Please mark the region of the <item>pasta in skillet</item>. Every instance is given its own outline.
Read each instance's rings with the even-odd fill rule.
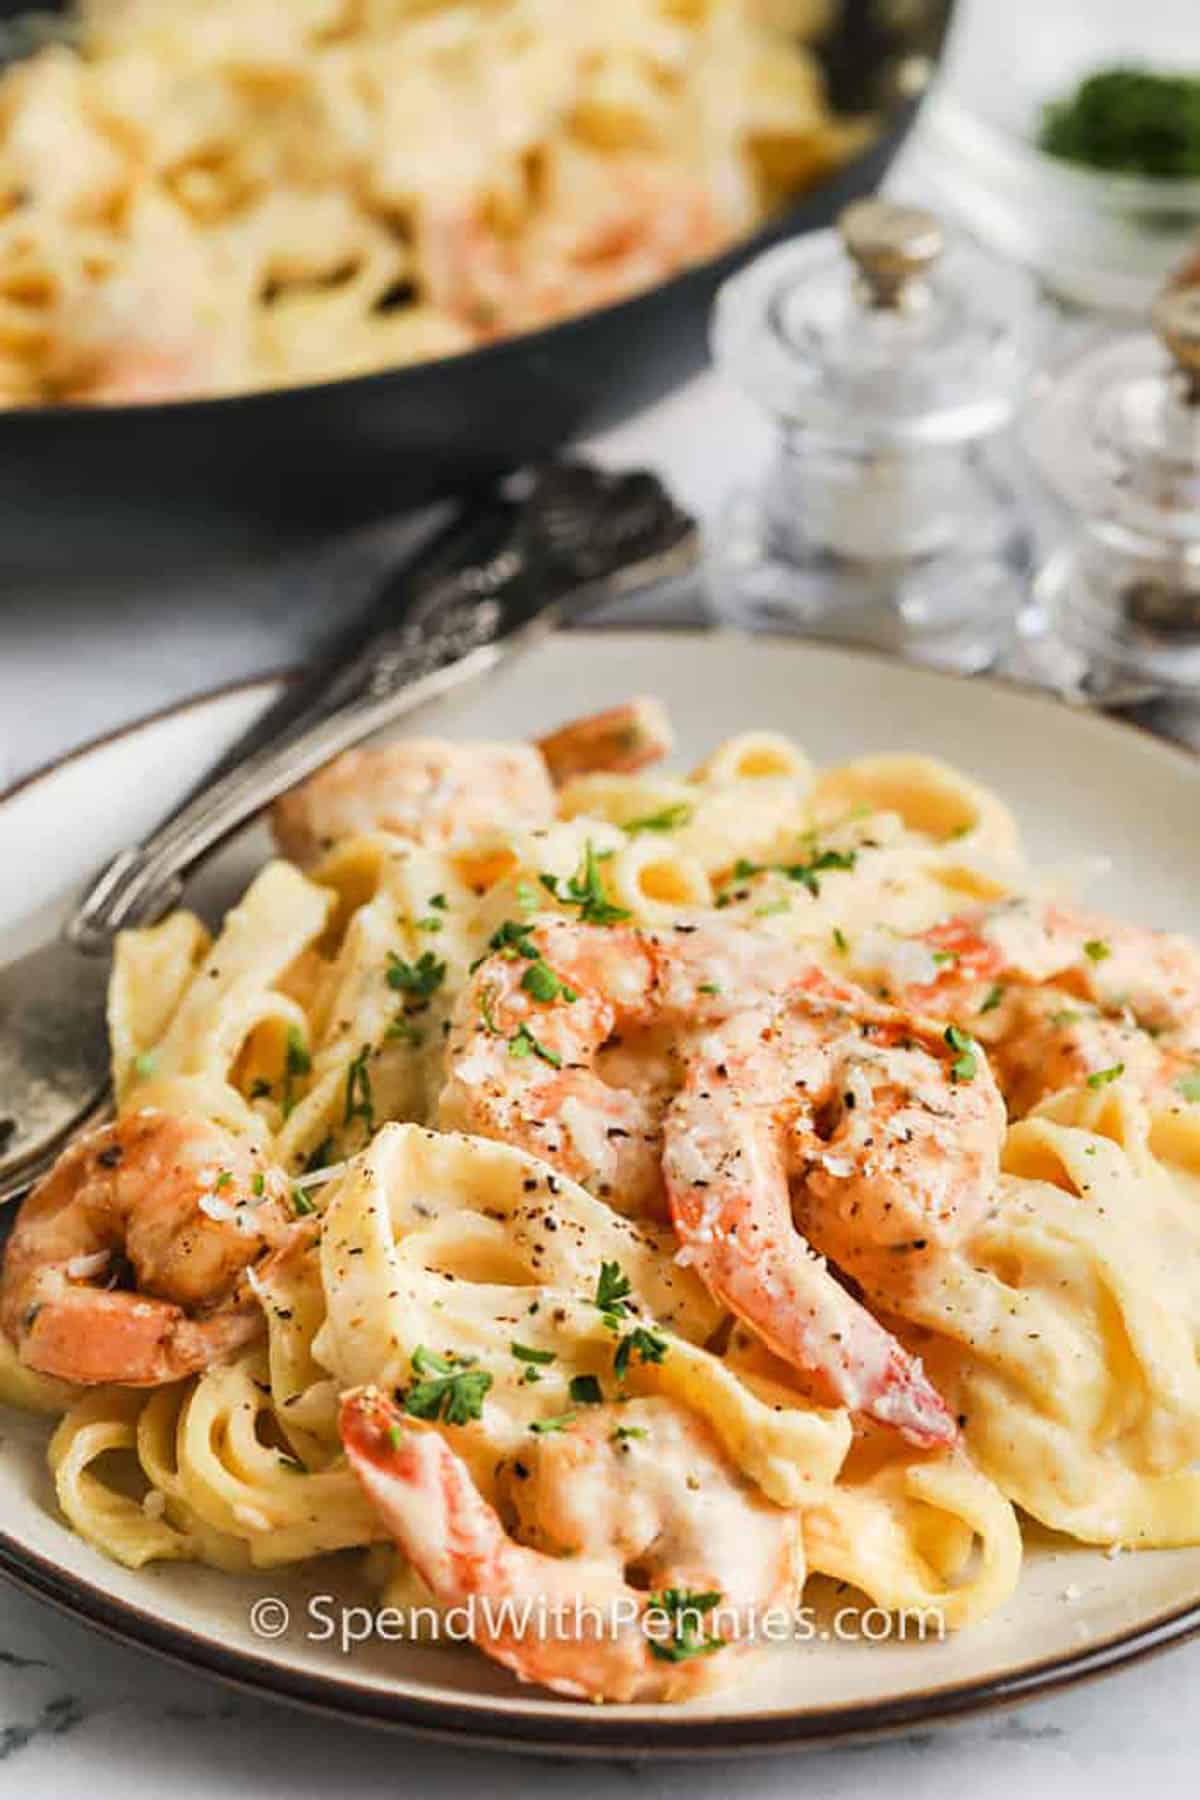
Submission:
[[[1006,1603],[1021,1574],[1023,1514],[1085,1543],[1145,1549],[1200,1541],[1200,954],[1189,943],[1087,913],[1036,880],[1003,804],[958,772],[920,755],[875,756],[820,772],[786,738],[751,732],[720,746],[692,776],[662,774],[663,721],[637,703],[533,747],[408,742],[354,755],[278,805],[278,836],[304,863],[270,862],[214,935],[186,912],[120,938],[109,1002],[117,1120],[74,1145],[21,1209],[0,1283],[0,1395],[58,1420],[48,1454],[63,1517],[101,1552],[129,1566],[186,1558],[236,1572],[355,1550],[367,1582],[430,1619],[468,1603],[577,1609],[570,1631],[471,1613],[475,1642],[520,1677],[584,1699],[676,1701],[735,1676],[764,1633],[826,1574],[875,1607],[965,1630]]]
[[[789,195],[820,180],[870,139],[870,124],[833,116],[809,42],[828,22],[826,0],[614,0],[599,10],[568,0],[171,0],[77,0],[71,32],[0,75],[0,404],[132,403],[321,381],[449,354],[619,299],[727,246]]]

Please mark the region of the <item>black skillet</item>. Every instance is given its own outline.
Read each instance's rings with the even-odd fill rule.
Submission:
[[[126,408],[60,408],[0,412],[0,583],[50,567],[89,577],[172,557],[180,542],[242,550],[392,514],[448,490],[463,490],[544,455],[575,435],[608,425],[657,397],[697,368],[704,358],[706,320],[716,287],[738,265],[781,238],[827,226],[848,201],[876,187],[913,121],[920,87],[944,41],[954,0],[843,0],[835,29],[818,49],[838,109],[881,111],[885,126],[867,151],[730,251],[630,299],[560,324],[455,357],[332,382],[236,397]],[[0,0],[0,16],[24,11],[18,0]]]

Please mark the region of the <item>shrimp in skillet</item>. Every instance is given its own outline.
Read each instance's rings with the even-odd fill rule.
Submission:
[[[261,1258],[291,1242],[299,1229],[289,1207],[287,1177],[218,1125],[144,1109],[101,1127],[73,1143],[23,1202],[7,1245],[0,1284],[0,1326],[28,1367],[72,1383],[150,1386],[181,1379],[238,1349],[262,1330],[262,1314],[250,1284],[249,1271]]]
[[[1166,1096],[1200,1066],[1200,953],[1186,940],[1054,903],[1021,900],[943,921],[893,959],[902,980],[887,982],[891,996],[908,1009],[964,1023],[984,1042],[1012,1113],[1020,1118],[1047,1094],[1119,1070],[1150,1096]],[[917,971],[922,950],[933,960],[928,970]]]
[[[666,1119],[664,1168],[673,1221],[688,1258],[713,1294],[780,1356],[811,1376],[830,1399],[898,1430],[924,1448],[954,1441],[955,1422],[915,1360],[831,1273],[810,1242],[885,1303],[908,1257],[931,1256],[966,1233],[984,1209],[997,1177],[1005,1110],[986,1061],[967,1038],[911,1018],[815,971],[783,1000],[737,1016],[703,1037]]]
[[[765,999],[810,965],[784,946],[733,926],[687,926],[653,932],[623,925],[597,926],[560,920],[510,929],[510,940],[479,966],[457,1005],[447,1052],[447,1078],[438,1105],[438,1124],[516,1145],[537,1155],[628,1215],[665,1215],[661,1169],[662,1117],[670,1097],[681,1083],[686,1036],[727,1017],[732,1008]]]
[[[521,1679],[582,1700],[675,1701],[731,1676],[755,1615],[794,1602],[804,1574],[797,1515],[776,1507],[739,1479],[703,1422],[662,1399],[596,1406],[560,1432],[531,1438],[520,1454],[520,1478],[500,1475],[500,1504],[527,1542],[517,1541],[477,1488],[466,1465],[437,1430],[417,1423],[376,1390],[364,1389],[343,1398],[339,1431],[351,1468],[402,1551],[442,1605],[473,1604],[473,1634],[478,1647]]]
[[[340,840],[359,833],[383,831],[436,849],[501,829],[537,828],[550,824],[555,814],[554,787],[581,773],[635,771],[665,756],[672,744],[669,722],[660,703],[644,697],[571,722],[531,745],[414,739],[344,752],[304,783],[280,797],[272,810],[273,833],[283,854],[305,868]]]

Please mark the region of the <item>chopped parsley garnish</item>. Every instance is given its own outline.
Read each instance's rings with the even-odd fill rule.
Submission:
[[[559,1432],[564,1430],[575,1421],[577,1414],[573,1411],[569,1411],[562,1414],[531,1422],[530,1429],[535,1434],[542,1435]]]
[[[134,1058],[133,1065],[134,1073],[138,1079],[147,1079],[153,1076],[157,1068],[157,1053],[151,1050],[141,1052]]]
[[[529,1365],[546,1366],[553,1364],[556,1359],[556,1353],[524,1345],[513,1340],[510,1344],[510,1352],[515,1359]]]
[[[643,816],[626,822],[622,828],[631,835],[643,832],[656,832],[663,833],[682,828],[691,822],[694,810],[689,802],[679,802],[667,806],[656,813]]]
[[[494,1006],[497,990],[493,985],[485,984],[480,991],[478,999],[479,1013],[485,1029],[493,1035],[502,1035],[494,1014]]]
[[[1079,1010],[1071,1008],[1062,1008],[1050,1015],[1049,1023],[1053,1029],[1060,1029],[1077,1023],[1084,1017]]]
[[[367,1136],[373,1136],[375,1128],[375,1113],[371,1080],[368,1064],[372,1051],[370,1044],[365,1044],[349,1064],[347,1070],[343,1125],[349,1125],[356,1119],[362,1119]]]
[[[998,983],[992,986],[979,1008],[979,1014],[986,1014],[998,1008],[1003,1000],[1006,990],[1004,985]]]
[[[1174,179],[1200,177],[1200,75],[1191,70],[1147,67],[1130,61],[1103,66],[1084,76],[1071,91],[1045,105],[1037,139],[1039,147],[1053,156],[1082,165],[1111,172]]]
[[[1092,939],[1085,942],[1083,947],[1085,953],[1090,960],[1098,963],[1110,957],[1112,953],[1111,946],[1102,939]]]
[[[314,1204],[299,1187],[293,1187],[291,1191],[291,1201],[293,1213],[297,1217],[303,1217],[311,1215],[315,1210]]]
[[[523,1058],[532,1054],[555,1069],[562,1068],[562,1059],[560,1055],[541,1042],[530,1030],[527,1024],[523,1022],[508,1041],[509,1055],[514,1058]]]
[[[295,1104],[294,1085],[296,1080],[309,1074],[311,1070],[311,1057],[297,1026],[291,1024],[287,1031],[286,1045],[282,1083],[281,1103],[283,1118],[288,1118]]]
[[[835,926],[832,932],[832,936],[834,947],[842,954],[847,954],[849,947],[848,939],[845,934],[840,928]]]
[[[326,1167],[334,1158],[334,1137],[329,1133],[316,1145],[303,1162],[302,1173],[309,1174]]]
[[[432,908],[445,911],[448,905],[446,897],[444,893],[439,892],[431,896],[428,904]]]
[[[1120,1062],[1107,1068],[1088,1075],[1086,1084],[1093,1089],[1099,1089],[1119,1079],[1125,1072],[1125,1062]]]
[[[662,1661],[677,1663],[687,1661],[699,1656],[712,1654],[724,1647],[724,1639],[704,1636],[704,1619],[722,1600],[721,1591],[693,1591],[685,1589],[671,1588],[648,1596],[648,1611],[665,1616],[670,1628],[670,1637],[661,1641],[656,1633],[649,1636],[649,1645],[652,1655]]]
[[[522,977],[521,986],[538,1002],[549,1003],[560,997],[569,1003],[574,1002],[578,997],[577,992],[562,980],[546,962],[540,959],[531,964]]]
[[[733,879],[737,881],[749,879],[761,873],[774,872],[784,874],[789,880],[803,885],[814,898],[819,897],[821,889],[819,875],[830,870],[848,871],[855,869],[857,853],[853,851],[841,852],[833,850],[817,851],[806,861],[790,863],[760,863],[741,858],[734,864]]]
[[[578,907],[581,922],[602,925],[612,924],[628,920],[631,916],[629,911],[608,901],[604,891],[599,863],[608,857],[597,852],[590,838],[586,843],[583,861],[579,870],[567,881],[548,873],[540,874],[539,879],[546,890],[562,904]]]
[[[613,1363],[614,1371],[619,1379],[624,1379],[632,1357],[635,1353],[643,1364],[648,1363],[661,1364],[665,1359],[668,1348],[666,1340],[653,1331],[639,1325],[619,1341],[614,1354]]]
[[[530,882],[523,880],[517,883],[514,894],[515,903],[519,911],[528,914],[533,914],[538,909],[540,901],[536,890]]]
[[[405,1014],[401,1012],[389,1025],[385,1033],[385,1041],[405,1043],[417,1049],[424,1043],[426,1034],[424,1030],[418,1026]]]
[[[252,1190],[255,1196],[259,1198],[264,1197],[266,1182],[264,1172],[260,1170],[255,1173],[252,1182]]]
[[[722,991],[719,983],[709,981],[698,984],[697,991],[707,995],[719,995]]]
[[[943,1034],[944,1040],[948,1047],[956,1053],[950,1070],[952,1081],[971,1081],[978,1071],[978,1058],[975,1042],[969,1034],[956,1025],[949,1025]]]
[[[616,1261],[604,1261],[601,1265],[594,1298],[594,1303],[600,1311],[607,1328],[614,1331],[619,1330],[621,1320],[628,1316],[629,1310],[626,1301],[632,1290],[630,1282]]]
[[[411,1356],[412,1373],[420,1378],[409,1387],[403,1398],[404,1410],[413,1417],[456,1425],[466,1424],[481,1417],[484,1398],[494,1381],[491,1374],[474,1366],[476,1359],[449,1354],[443,1357],[423,1346],[418,1346]]]
[[[603,1391],[598,1378],[591,1374],[579,1374],[572,1378],[569,1385],[570,1397],[575,1403],[593,1405],[603,1403]]]
[[[617,1425],[610,1435],[610,1441],[622,1443],[632,1440],[645,1439],[648,1434],[644,1427]]]
[[[447,970],[446,962],[437,958],[432,951],[426,951],[413,963],[404,961],[394,952],[388,952],[387,984],[394,990],[426,1000],[442,986]]]
[[[1200,1103],[1200,1071],[1193,1071],[1180,1077],[1176,1084],[1176,1090],[1185,1100],[1195,1103]]]
[[[214,1192],[219,1192],[232,1183],[233,1179],[232,1171],[228,1169],[221,1169],[217,1175],[213,1185]]]
[[[505,920],[492,934],[488,942],[488,949],[511,959],[520,956],[532,961],[538,960],[540,953],[531,936],[532,926],[524,921]]]

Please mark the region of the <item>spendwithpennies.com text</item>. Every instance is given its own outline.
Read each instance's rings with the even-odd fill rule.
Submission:
[[[249,1623],[254,1636],[275,1641],[295,1630],[309,1642],[332,1644],[341,1654],[351,1655],[358,1646],[375,1641],[467,1642],[498,1637],[572,1643],[596,1642],[640,1626],[650,1645],[726,1643],[758,1644],[881,1641],[941,1641],[948,1633],[942,1610],[930,1607],[899,1616],[879,1608],[846,1607],[827,1614],[807,1606],[753,1608],[718,1604],[702,1606],[647,1604],[632,1593],[600,1606],[582,1599],[565,1605],[534,1597],[473,1596],[453,1607],[348,1605],[331,1593],[318,1593],[297,1607],[279,1596],[263,1595],[250,1606]]]

